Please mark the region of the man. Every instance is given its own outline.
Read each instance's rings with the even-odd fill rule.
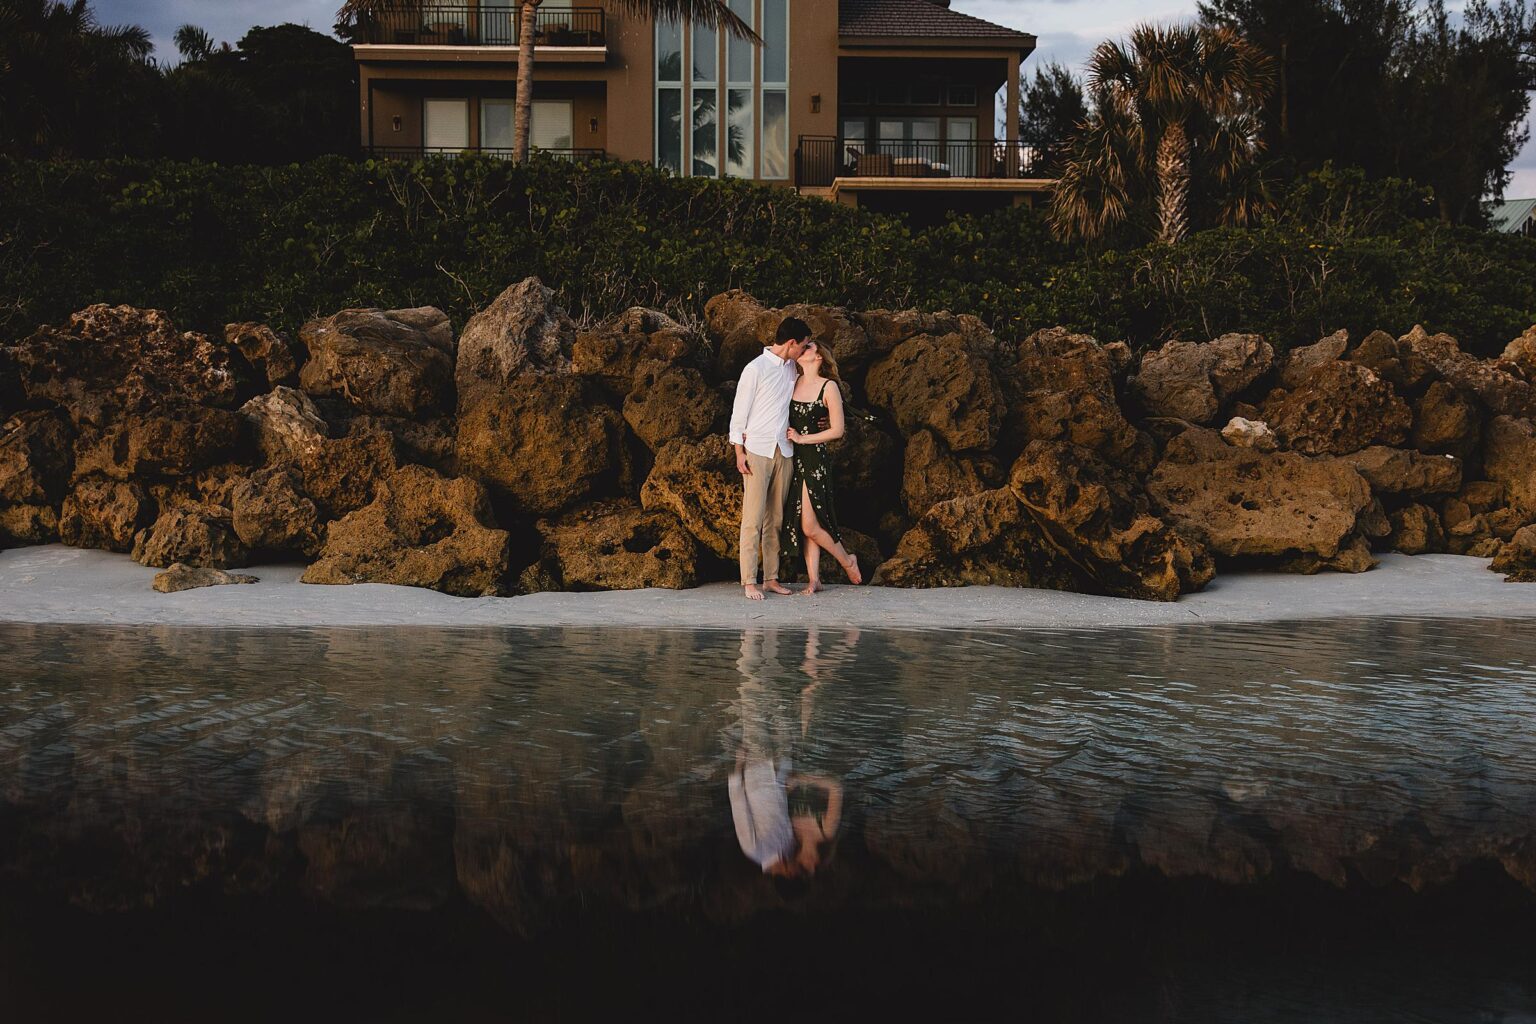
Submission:
[[[792,474],[794,448],[787,438],[790,402],[798,375],[796,363],[810,337],[810,328],[802,319],[786,317],[777,330],[775,343],[769,346],[743,370],[737,386],[729,430],[744,488],[740,541],[741,582],[747,599],[763,600],[765,590],[782,596],[791,592],[778,581],[781,519]],[[759,555],[762,563],[762,589],[757,582]]]

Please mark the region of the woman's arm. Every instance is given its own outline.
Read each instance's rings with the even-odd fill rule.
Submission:
[[[842,438],[845,433],[845,423],[843,403],[840,387],[834,382],[825,392],[825,399],[828,409],[829,428],[814,434],[800,434],[791,428],[788,438],[795,444],[819,444]]]

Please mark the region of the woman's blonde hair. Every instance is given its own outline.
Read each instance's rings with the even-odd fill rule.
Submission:
[[[835,357],[831,348],[826,342],[812,338],[809,344],[815,346],[822,359],[820,372],[823,377],[835,382],[841,387],[842,383]]]

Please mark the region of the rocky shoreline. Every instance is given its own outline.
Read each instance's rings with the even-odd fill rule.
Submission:
[[[162,312],[97,304],[0,351],[0,546],[62,543],[127,553],[147,567],[229,568],[301,558],[307,584],[392,583],[469,596],[693,586],[733,578],[739,486],[723,431],[735,377],[787,314],[801,316],[836,354],[853,408],[847,438],[833,449],[845,539],[883,586],[986,585],[1042,588],[1167,601],[1206,586],[1218,570],[1366,571],[1379,552],[1475,554],[1512,580],[1536,580],[1536,327],[1491,360],[1476,360],[1445,335],[1372,333],[1353,345],[1345,331],[1280,356],[1258,335],[1228,335],[1207,343],[1170,342],[1137,358],[1127,347],[1054,328],[1009,340],[967,315],[764,306],[739,291],[715,296],[698,331],[642,308],[581,331],[536,278],[515,284],[455,333],[438,309],[346,310],[305,324],[296,341],[261,324],[229,324],[223,339],[178,330]]]

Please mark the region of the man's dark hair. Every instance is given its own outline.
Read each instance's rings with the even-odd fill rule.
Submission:
[[[782,344],[788,341],[801,341],[810,337],[811,330],[807,323],[798,318],[788,317],[783,320],[777,330],[775,344]]]

